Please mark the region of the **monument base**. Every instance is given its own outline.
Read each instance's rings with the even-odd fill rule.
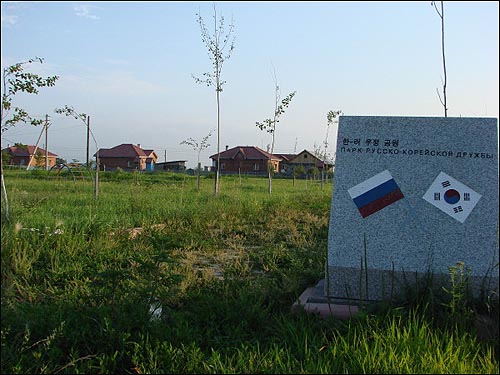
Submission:
[[[307,288],[300,296],[296,302],[292,306],[292,311],[297,311],[298,309],[302,309],[308,313],[318,314],[321,318],[334,317],[341,319],[348,319],[356,315],[359,311],[359,307],[356,305],[351,305],[334,301],[336,299],[329,298],[324,295],[324,288],[325,280],[323,279],[318,282],[316,286]]]
[[[392,301],[405,299],[415,293],[419,288],[432,286],[437,292],[446,293],[444,289],[450,291],[461,283],[465,283],[467,287],[466,291],[474,299],[499,299],[499,278],[494,276],[486,276],[482,277],[457,273],[452,283],[451,274],[395,271],[388,271],[373,269],[363,270],[347,267],[334,267],[328,266],[329,283],[323,283],[323,295],[328,297],[336,303],[357,304],[368,302]]]

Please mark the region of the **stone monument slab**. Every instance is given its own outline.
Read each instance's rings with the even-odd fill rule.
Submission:
[[[450,279],[450,268],[462,264],[470,280],[472,293],[478,297],[482,291],[498,296],[499,267],[498,154],[498,122],[496,118],[341,116],[339,122],[328,244],[328,257],[324,291],[326,297],[349,303],[362,300],[373,301],[388,299],[401,294],[406,287],[427,275],[432,275],[435,281],[444,283]]]

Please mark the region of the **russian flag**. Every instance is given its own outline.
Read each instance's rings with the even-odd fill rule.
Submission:
[[[401,191],[389,171],[386,170],[349,189],[348,192],[356,205],[362,216],[364,218],[401,199],[404,197]]]

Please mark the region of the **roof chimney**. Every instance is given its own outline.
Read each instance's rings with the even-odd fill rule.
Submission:
[[[137,146],[138,147],[140,148],[141,146],[142,145],[138,143]]]
[[[226,152],[228,149],[228,145],[226,145],[225,148]]]

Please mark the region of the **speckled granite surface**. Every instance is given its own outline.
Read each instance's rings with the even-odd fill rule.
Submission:
[[[406,285],[430,272],[443,280],[448,279],[449,268],[462,261],[471,277],[474,293],[478,294],[482,287],[498,292],[499,261],[498,162],[498,120],[493,118],[389,117],[367,116],[341,116],[339,123],[329,235],[325,295],[341,299],[357,299],[380,300],[402,292]],[[394,188],[399,189],[401,194],[394,199]],[[388,186],[389,191],[384,191],[383,186]],[[390,184],[385,182],[390,177]]]

